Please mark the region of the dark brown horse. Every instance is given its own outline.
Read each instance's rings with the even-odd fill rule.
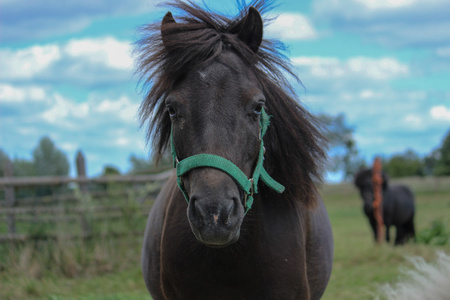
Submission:
[[[204,10],[192,2],[175,1],[170,5],[181,14],[175,19],[169,11],[160,23],[145,27],[145,37],[138,43],[139,69],[148,89],[140,110],[143,123],[149,122],[148,138],[153,141],[156,151],[161,155],[171,149],[178,175],[169,180],[158,197],[149,215],[142,253],[142,269],[147,287],[154,299],[321,299],[330,276],[333,257],[333,239],[328,215],[315,187],[321,177],[321,167],[324,156],[321,136],[314,118],[298,104],[284,75],[290,72],[289,66],[279,50],[282,44],[263,40],[263,20],[261,15],[268,7],[261,1],[255,1],[251,7],[244,8],[237,18],[230,18]]]

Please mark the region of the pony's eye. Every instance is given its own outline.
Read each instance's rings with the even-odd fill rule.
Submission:
[[[258,115],[260,115],[262,112],[263,108],[263,104],[258,104],[254,109],[254,113]]]
[[[175,109],[171,106],[167,106],[167,110],[169,114],[170,117],[172,118],[176,117],[177,113]]]

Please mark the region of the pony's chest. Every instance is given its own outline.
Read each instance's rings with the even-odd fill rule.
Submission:
[[[246,250],[238,245],[229,249],[211,249],[199,244],[188,236],[178,239],[177,243],[170,242],[170,250],[161,252],[161,285],[168,299],[308,299],[304,297],[297,297],[308,289],[304,286],[305,279],[300,257],[294,253],[288,253],[279,249],[267,247],[264,252],[260,249]]]
[[[162,271],[162,287],[165,294],[168,299],[214,299],[218,300],[241,299],[307,299],[307,297],[299,297],[297,296],[308,291],[302,284],[303,281],[299,269],[293,271],[290,267],[280,268],[275,268],[261,262],[257,264],[242,263],[241,266],[231,262],[227,265],[222,262],[215,265],[208,263],[202,263],[197,261],[196,265],[187,263],[177,264],[171,264],[169,273]]]

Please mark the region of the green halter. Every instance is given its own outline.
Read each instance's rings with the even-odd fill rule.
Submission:
[[[209,154],[200,154],[188,157],[180,161],[178,161],[177,155],[175,149],[172,132],[170,138],[171,153],[172,155],[174,168],[176,168],[177,178],[177,183],[187,202],[189,202],[189,196],[183,184],[182,176],[184,175],[193,169],[207,167],[219,169],[229,175],[245,193],[245,204],[246,214],[253,204],[253,194],[258,192],[258,182],[260,178],[265,184],[276,192],[281,193],[284,191],[285,187],[272,178],[263,167],[264,154],[265,148],[264,150],[263,138],[269,125],[269,117],[263,108],[261,115],[261,119],[260,123],[261,127],[261,143],[258,158],[253,175],[250,179],[234,164],[230,161],[220,156]]]

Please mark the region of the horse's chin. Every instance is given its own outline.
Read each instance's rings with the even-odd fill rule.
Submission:
[[[235,243],[239,240],[240,234],[240,230],[233,231],[229,232],[220,232],[220,233],[212,231],[207,231],[205,232],[197,230],[196,228],[191,228],[194,235],[197,240],[202,244],[208,247],[213,248],[224,248],[229,246]],[[191,226],[192,227],[192,223]]]
[[[213,244],[207,243],[200,241],[202,244],[210,248],[216,249],[220,249],[225,248],[232,245],[236,243],[239,238],[237,238],[225,244]]]

